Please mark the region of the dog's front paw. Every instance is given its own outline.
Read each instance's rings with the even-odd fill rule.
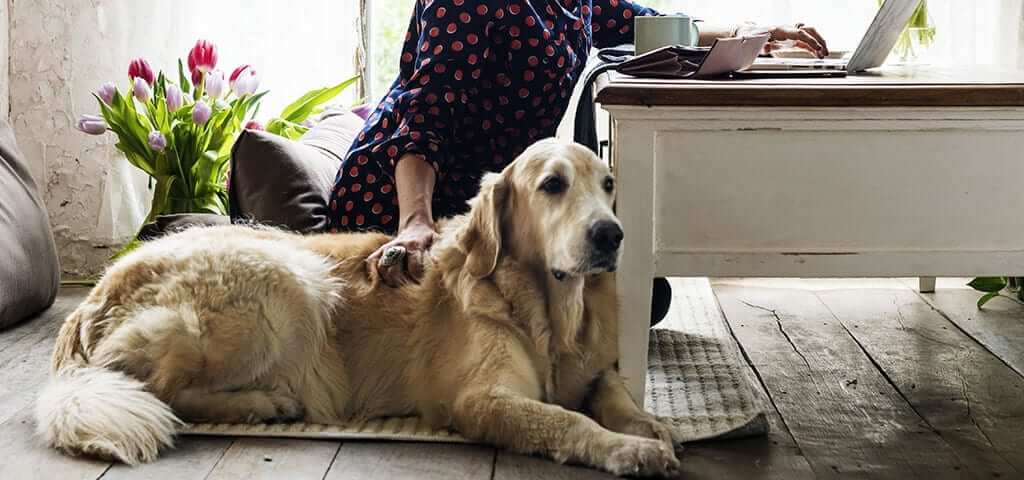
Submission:
[[[622,436],[622,440],[616,443],[611,449],[604,462],[603,468],[611,473],[619,476],[630,475],[668,477],[678,471],[680,463],[669,444],[661,440]]]
[[[674,427],[667,422],[653,415],[646,413],[630,420],[621,425],[619,431],[626,434],[660,440],[675,448],[680,449],[683,438],[680,430]]]

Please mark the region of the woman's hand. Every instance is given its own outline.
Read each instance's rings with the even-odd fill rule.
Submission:
[[[737,36],[768,33],[770,38],[767,48],[768,52],[778,47],[778,42],[792,41],[794,46],[809,51],[819,58],[824,58],[829,54],[827,43],[814,27],[808,26],[801,22],[791,26],[787,25],[768,27],[752,25],[742,25],[736,31]]]
[[[438,236],[432,223],[425,221],[414,221],[406,225],[395,238],[381,247],[368,257],[369,266],[377,271],[378,276],[386,285],[396,288],[408,282],[417,282],[422,278],[427,254],[430,247]],[[385,252],[394,247],[400,247],[404,249],[404,254],[396,258],[393,254],[390,261]]]
[[[409,281],[418,282],[423,274],[427,252],[437,236],[432,213],[432,195],[437,175],[422,155],[407,154],[402,156],[396,167],[395,175],[400,217],[398,232],[396,237],[369,256],[367,260],[384,283],[392,287],[398,287]]]

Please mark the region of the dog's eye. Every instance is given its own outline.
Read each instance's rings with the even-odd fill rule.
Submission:
[[[547,179],[541,184],[540,189],[544,192],[550,194],[557,194],[561,193],[565,190],[566,186],[564,180],[557,176],[552,176]]]
[[[603,187],[606,192],[610,194],[613,192],[614,188],[614,179],[611,177],[606,177],[603,183]]]

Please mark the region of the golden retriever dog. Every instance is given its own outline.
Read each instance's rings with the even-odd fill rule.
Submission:
[[[161,448],[169,447],[182,421],[244,423],[291,421],[336,424],[374,417],[420,415],[437,427],[452,428],[470,439],[520,452],[595,467],[615,474],[668,475],[677,469],[673,429],[635,404],[617,371],[617,309],[614,274],[623,233],[612,209],[614,182],[607,166],[583,146],[548,139],[533,145],[503,171],[486,175],[468,213],[442,222],[422,281],[395,288],[385,286],[365,259],[390,239],[382,234],[330,234],[302,236],[269,229],[235,226],[190,229],[146,244],[113,264],[84,302],[65,320],[55,347],[52,380],[37,400],[37,432],[48,444],[62,451],[111,458],[132,464],[154,460]]]

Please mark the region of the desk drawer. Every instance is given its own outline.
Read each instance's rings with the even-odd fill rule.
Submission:
[[[923,130],[842,130],[800,129],[658,130],[655,134],[655,164],[654,225],[656,250],[665,253],[767,252],[844,253],[917,251],[1024,250],[1024,135],[1018,130],[947,129],[931,131]]]

